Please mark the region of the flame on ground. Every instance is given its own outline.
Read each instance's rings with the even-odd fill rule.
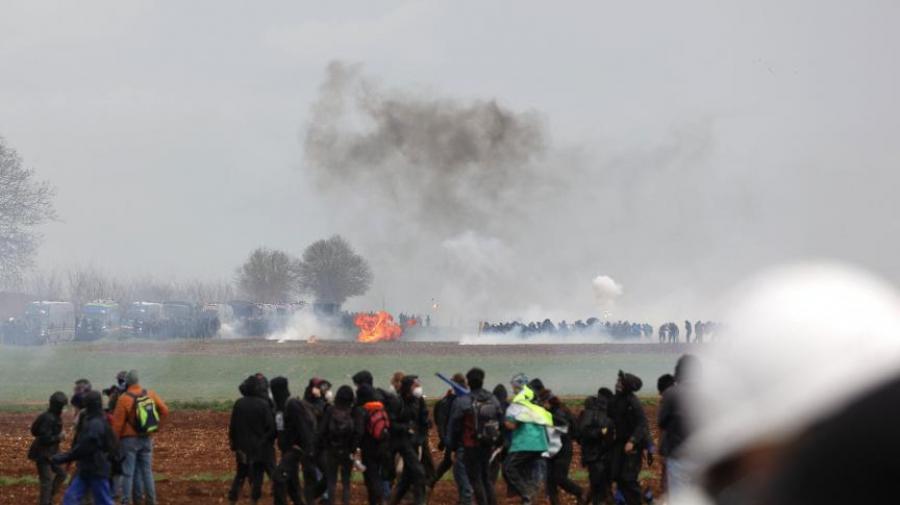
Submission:
[[[360,329],[357,339],[361,343],[374,343],[384,341],[390,341],[399,339],[403,332],[403,328],[395,322],[392,316],[388,313],[384,311],[370,314],[362,313],[357,314],[354,320],[354,324]]]

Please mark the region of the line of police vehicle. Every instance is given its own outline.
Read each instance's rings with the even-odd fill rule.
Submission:
[[[283,328],[295,312],[303,308],[305,303],[266,304],[242,301],[198,304],[178,301],[156,302],[138,301],[123,305],[113,301],[102,300],[84,304],[79,312],[73,303],[65,301],[35,301],[28,304],[20,316],[8,318],[0,328],[0,337],[4,344],[35,345],[74,341],[91,341],[103,338],[138,338],[159,339],[182,338],[207,339],[219,336],[250,337],[264,337]]]

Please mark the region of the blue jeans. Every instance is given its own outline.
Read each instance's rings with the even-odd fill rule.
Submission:
[[[691,488],[692,484],[692,477],[695,466],[680,458],[667,457],[665,461],[666,465],[666,473],[668,492],[670,496]]]
[[[468,505],[472,504],[473,492],[472,486],[470,485],[464,461],[464,451],[463,447],[456,448],[452,469],[453,478],[458,490],[458,503],[462,505]]]
[[[121,446],[124,458],[122,466],[122,490],[121,503],[125,505],[130,504],[133,497],[139,503],[146,494],[146,503],[154,505],[157,503],[156,498],[155,486],[152,473],[152,458],[153,442],[151,437],[129,437],[121,439]]]
[[[85,495],[90,491],[92,495],[94,505],[113,505],[113,500],[110,489],[108,478],[94,477],[84,477],[78,474],[70,483],[63,498],[63,505],[80,505]]]

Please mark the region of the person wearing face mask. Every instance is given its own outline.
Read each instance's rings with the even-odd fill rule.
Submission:
[[[28,458],[36,463],[40,485],[39,505],[50,505],[61,486],[65,482],[66,474],[62,468],[51,462],[51,458],[59,452],[59,445],[63,437],[62,412],[68,402],[66,395],[61,392],[56,392],[50,397],[48,409],[37,417],[31,427],[31,432],[34,439],[28,453]]]
[[[318,437],[318,427],[322,425],[324,416],[330,406],[328,399],[331,388],[331,383],[324,379],[315,377],[310,379],[304,392],[303,401],[315,418],[316,433],[314,437],[314,450],[311,458],[306,458],[304,465],[304,478],[307,488],[307,496],[319,497],[327,491],[327,484],[325,478],[324,442]],[[315,471],[315,480],[311,479]]]
[[[403,461],[403,472],[398,482],[390,501],[390,505],[399,505],[407,491],[411,488],[413,492],[415,505],[421,505],[425,503],[425,490],[426,476],[425,469],[419,457],[419,450],[423,447],[424,441],[428,434],[429,424],[427,408],[423,396],[423,390],[417,375],[407,375],[401,381],[399,390],[400,404],[400,410],[395,421],[392,420],[391,433],[391,441],[394,453],[398,455]]]
[[[642,452],[648,446],[650,435],[646,415],[640,401],[635,394],[642,386],[641,379],[632,374],[619,371],[610,413],[615,426],[614,447],[612,451],[612,476],[627,505],[640,505],[642,501],[641,490],[638,480],[642,464]]]

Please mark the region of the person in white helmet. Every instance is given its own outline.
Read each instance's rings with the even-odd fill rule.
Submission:
[[[689,410],[695,422],[681,454],[695,465],[699,493],[672,494],[671,503],[714,503],[724,505],[886,503],[896,501],[895,481],[900,469],[892,448],[900,443],[895,434],[900,415],[900,297],[891,287],[864,273],[842,266],[816,264],[777,269],[738,287],[741,294],[716,343],[702,352],[703,379],[697,382],[689,399]]]

